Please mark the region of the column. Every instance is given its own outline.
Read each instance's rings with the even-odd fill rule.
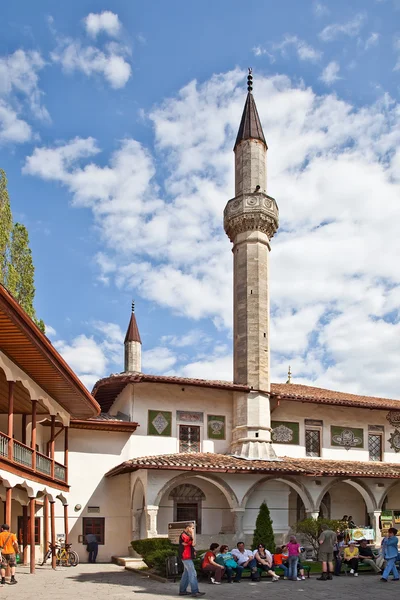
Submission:
[[[44,520],[43,527],[43,548],[44,555],[47,551],[49,542],[50,542],[49,531],[49,500],[47,494],[44,498],[43,513],[43,522]]]
[[[26,434],[27,420],[27,416],[26,414],[22,414],[21,424],[22,432],[22,443],[26,445],[27,440],[26,439]]]
[[[26,565],[28,564],[28,506],[24,506],[22,507],[23,515],[23,520],[22,518],[23,524],[22,528],[23,546],[23,564]]]
[[[315,520],[317,520],[319,516],[319,511],[306,511],[306,518],[311,518]]]
[[[55,521],[55,501],[50,501],[50,511],[51,519],[50,517],[51,529],[51,543],[53,548],[52,559],[52,568],[55,569],[56,567],[56,557],[55,548],[56,542]]]
[[[369,512],[370,522],[371,520],[371,525],[374,530],[375,534],[375,542],[377,546],[380,546],[382,539],[380,524],[381,511],[380,510],[376,510],[376,511]]]
[[[55,453],[55,419],[56,419],[55,415],[51,415],[51,428],[50,449],[50,457],[52,462],[51,465],[51,475],[52,479],[54,479],[55,471],[54,459]]]
[[[31,449],[33,450],[32,463],[32,467],[35,471],[36,469],[36,427],[37,405],[37,400],[32,400],[32,419],[31,426],[32,424],[31,431]]]
[[[29,524],[30,534],[30,572],[31,574],[35,573],[35,558],[36,560],[35,553],[35,498],[30,498],[30,504],[29,502],[30,509],[29,514],[30,512],[30,520]]]
[[[64,430],[64,464],[66,473],[65,482],[66,483],[68,483],[68,468],[69,440],[69,427],[65,425]]]
[[[14,381],[9,381],[8,384],[8,434],[9,438],[8,453],[8,458],[13,461],[13,433],[14,427],[13,423],[14,415]]]
[[[6,488],[6,493],[5,514],[5,523],[9,525],[11,530],[11,518],[12,498],[12,488]]]
[[[68,544],[69,542],[69,534],[68,515],[68,506],[66,503],[64,506],[64,526],[65,540],[65,544]]]
[[[150,505],[145,508],[146,514],[146,519],[147,537],[149,538],[158,536],[157,529],[157,518],[159,507]]]
[[[230,510],[232,511],[234,518],[234,538],[237,542],[244,541],[243,519],[245,512],[245,508],[235,508]]]

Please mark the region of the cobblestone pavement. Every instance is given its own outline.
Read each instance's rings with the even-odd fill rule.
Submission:
[[[30,600],[34,599],[43,600],[110,600],[118,599],[145,600],[152,600],[157,598],[178,599],[178,583],[162,583],[125,570],[121,567],[108,564],[98,564],[94,565],[82,564],[75,568],[53,570],[48,566],[38,567],[35,575],[29,575],[28,569],[19,566],[17,573],[18,585],[12,586],[7,584],[0,589],[0,600],[5,599]],[[346,595],[353,600],[369,597],[373,598],[379,596],[380,600],[400,595],[400,582],[380,583],[379,577],[369,574],[362,574],[357,578],[342,575],[331,582],[316,581],[316,575],[302,582],[280,581],[274,584],[269,580],[254,583],[244,580],[239,584],[230,584],[224,583],[218,586],[200,582],[200,589],[206,593],[205,600],[243,599],[248,597],[272,600],[281,600],[283,596],[295,595],[306,600],[335,600]]]

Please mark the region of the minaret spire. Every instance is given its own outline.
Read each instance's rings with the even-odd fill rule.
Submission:
[[[267,146],[253,95],[253,77],[250,69],[247,80],[248,90],[246,101],[234,149],[235,157],[235,197],[227,203],[224,213],[224,228],[233,245],[234,273],[234,382],[250,386],[250,394],[235,394],[233,429],[231,450],[234,455],[250,459],[275,460],[276,456],[271,443],[271,424],[269,394],[270,390],[269,295],[269,262],[270,242],[278,227],[278,208],[274,199],[267,195]]]
[[[136,319],[134,301],[132,301],[132,309],[131,316],[124,342],[125,350],[125,372],[141,372],[141,348],[142,344]]]

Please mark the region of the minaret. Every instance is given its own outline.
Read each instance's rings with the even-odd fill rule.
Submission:
[[[125,372],[141,372],[141,348],[142,344],[136,320],[134,309],[134,302],[132,302],[132,313],[124,342],[125,350]]]
[[[252,92],[252,70],[249,69],[247,98],[234,148],[235,158],[235,197],[228,202],[224,212],[224,228],[233,245],[234,269],[234,382],[247,385],[253,390],[248,394],[235,393],[232,443],[231,450],[234,455],[250,459],[277,459],[271,444],[270,426],[271,422],[269,397],[270,387],[269,308],[269,263],[270,241],[278,228],[278,208],[274,199],[267,194],[266,159],[268,149]]]

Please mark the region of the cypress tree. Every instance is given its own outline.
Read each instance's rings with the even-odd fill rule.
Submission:
[[[260,543],[264,544],[267,549],[272,553],[275,551],[275,541],[272,524],[273,523],[270,514],[267,504],[266,504],[264,500],[260,507],[259,513],[257,517],[253,538],[253,549],[256,549]]]
[[[7,186],[7,178],[4,170],[0,168],[0,283],[6,284],[7,277],[8,259],[12,227],[13,222]]]
[[[22,307],[31,318],[35,318],[34,299],[35,292],[34,281],[34,268],[31,250],[29,246],[29,237],[28,232],[25,226],[19,223],[15,223],[12,232],[10,248],[10,269],[8,281],[8,288]]]

